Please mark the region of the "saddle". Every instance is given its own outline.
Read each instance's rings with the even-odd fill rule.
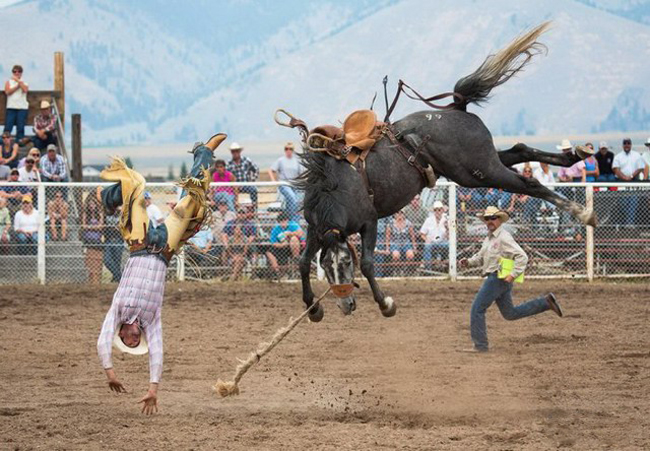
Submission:
[[[352,166],[360,159],[364,161],[368,153],[382,134],[387,124],[377,120],[375,112],[371,110],[359,110],[350,114],[345,120],[342,128],[331,125],[319,126],[310,131],[306,144],[310,151],[322,151],[339,160],[346,159]]]

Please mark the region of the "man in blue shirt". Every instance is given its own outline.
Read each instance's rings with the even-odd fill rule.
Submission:
[[[272,230],[270,236],[270,240],[271,245],[266,253],[266,256],[275,274],[277,280],[280,278],[280,266],[286,267],[291,256],[295,262],[297,260],[303,247],[305,238],[304,233],[299,224],[294,221],[290,221],[290,215],[286,212],[282,212],[277,217],[278,223]]]

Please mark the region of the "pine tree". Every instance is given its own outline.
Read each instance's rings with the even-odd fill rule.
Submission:
[[[187,177],[188,175],[188,170],[185,162],[183,162],[180,169],[180,178],[182,179]]]
[[[126,162],[127,167],[133,169],[133,163],[130,157],[126,157],[125,160],[125,164]]]
[[[170,163],[168,170],[167,180],[171,181],[175,180],[174,169],[173,165],[171,164]]]

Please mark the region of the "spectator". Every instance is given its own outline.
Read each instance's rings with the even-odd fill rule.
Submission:
[[[154,227],[158,227],[159,225],[163,223],[165,218],[161,210],[154,204],[152,200],[152,196],[150,192],[144,192],[144,200],[147,214],[150,220]]]
[[[0,165],[4,165],[9,167],[13,169],[17,167],[18,161],[18,157],[19,145],[12,140],[9,132],[5,131],[2,136],[2,146],[0,158]]]
[[[423,256],[425,269],[432,270],[432,261],[434,254],[439,261],[447,258],[449,243],[449,227],[447,214],[445,212],[445,206],[439,201],[435,201],[432,207],[433,214],[429,215],[420,229],[420,233],[424,242],[424,247]]]
[[[428,216],[427,211],[423,208],[420,195],[416,195],[411,201],[411,202],[402,209],[404,213],[406,218],[412,222],[416,227],[420,227],[426,220]]]
[[[57,145],[51,144],[47,146],[47,154],[41,158],[40,163],[41,179],[45,182],[63,182],[67,181],[67,175],[65,163],[62,156],[57,154]]]
[[[405,216],[403,210],[395,213],[392,220],[386,230],[386,247],[390,249],[393,263],[398,264],[402,259],[410,263],[414,260],[416,245],[416,235],[412,224]]]
[[[212,234],[212,239],[214,243],[214,248],[213,255],[218,258],[222,258],[223,256],[222,235],[225,224],[232,220],[236,219],[236,214],[228,209],[228,205],[225,201],[217,202],[217,206],[216,210],[212,212],[212,222],[211,226]]]
[[[599,176],[597,177],[597,181],[602,182],[612,182],[616,181],[616,177],[613,170],[612,166],[614,158],[613,152],[609,151],[607,143],[605,141],[601,141],[599,145],[599,150],[595,157],[598,163],[599,172]]]
[[[25,166],[27,158],[31,157],[34,161],[35,165],[34,166],[37,171],[39,170],[39,166],[41,157],[40,151],[35,147],[32,147],[29,151],[27,155],[19,160],[17,168],[19,169]],[[40,177],[40,170],[39,172],[39,179]]]
[[[615,174],[618,180],[626,182],[631,182],[639,179],[640,174],[644,173],[645,169],[645,161],[638,152],[632,150],[632,143],[630,138],[625,138],[622,143],[623,145],[623,152],[618,153],[614,158],[612,165]]]
[[[553,191],[555,187],[553,185],[555,182],[555,178],[552,171],[551,171],[548,163],[541,163],[539,169],[533,171],[534,177],[544,186],[550,190]],[[547,201],[543,201],[539,209],[549,212],[555,209],[555,205]],[[498,207],[504,210],[508,207],[506,206],[502,206],[497,204]]]
[[[9,166],[4,165],[0,165],[0,181],[4,181],[8,180],[10,176],[11,170],[9,167]]]
[[[287,142],[284,147],[284,155],[274,162],[268,172],[270,177],[271,181],[279,181],[291,182],[301,175],[304,169],[299,160],[294,154],[294,146],[292,142]],[[285,210],[291,220],[295,221],[299,220],[298,210],[299,206],[298,194],[293,186],[283,185],[278,188],[285,201]]]
[[[581,180],[583,183],[588,182],[595,182],[599,175],[599,171],[598,162],[593,154],[588,156],[583,160],[582,175]],[[594,148],[593,144],[588,142],[584,145],[587,147],[593,152]]]
[[[510,212],[514,211],[516,208],[520,208],[523,212],[523,222],[526,224],[533,224],[536,222],[536,218],[541,206],[541,199],[535,198],[535,197],[523,194],[514,194],[511,198],[511,202],[507,211]],[[529,166],[525,166],[522,173],[523,177],[528,178],[533,178],[533,169]]]
[[[25,166],[18,168],[18,181],[20,182],[33,183],[40,182],[40,174],[35,167],[35,161],[33,157],[29,156],[25,160]]]
[[[3,197],[7,199],[10,210],[13,212],[17,211],[20,207],[23,196],[30,194],[31,196],[31,190],[26,186],[17,186],[13,184],[18,182],[19,172],[16,168],[10,171],[10,175],[5,185],[0,186],[0,197]]]
[[[6,254],[6,245],[10,242],[11,220],[11,216],[8,208],[7,207],[7,199],[0,197],[0,254]]]
[[[257,233],[257,229],[253,222],[247,219],[247,212],[245,208],[239,207],[237,211],[237,215],[235,219],[230,221],[224,226],[221,238],[227,257],[230,258],[233,270],[229,280],[237,280],[241,275],[242,270],[246,263],[246,259],[250,254],[252,244],[255,239]]]
[[[235,142],[233,142],[230,147],[232,158],[226,166],[226,169],[234,175],[237,182],[255,182],[259,176],[259,167],[247,157],[242,157],[241,154],[243,150],[242,146]],[[250,195],[251,201],[255,209],[257,209],[258,199],[258,194],[257,187],[250,185],[239,187],[238,193],[246,193]]]
[[[237,187],[227,186],[218,186],[213,188],[213,199],[216,204],[222,201],[226,202],[227,206],[230,211],[234,212],[236,208],[237,196]],[[226,170],[226,162],[220,159],[215,161],[215,171],[213,174],[213,182],[236,182],[235,176],[231,172]]]
[[[121,207],[118,207],[112,215],[106,215],[105,219],[104,240],[104,246],[103,263],[111,273],[112,277],[112,282],[120,282],[122,274],[122,258],[125,246],[119,229],[119,223],[121,215]]]
[[[55,126],[56,124],[54,115],[51,114],[51,105],[46,99],[40,102],[40,113],[35,116],[33,129],[35,134],[34,141],[35,147],[42,151],[50,144],[58,144],[55,135]]]
[[[204,226],[193,236],[186,242],[190,245],[186,247],[186,256],[188,260],[198,267],[203,266],[205,262],[209,260],[210,257],[214,257],[213,240],[212,233],[208,224],[204,224]]]
[[[89,283],[94,284],[99,284],[101,280],[103,253],[102,239],[104,227],[104,218],[103,211],[97,198],[92,192],[86,197],[82,211],[81,240],[85,248],[86,256],[85,261],[89,276]]]
[[[388,217],[378,218],[377,228],[378,230],[375,251],[375,273],[377,277],[382,277],[388,274],[387,266],[390,259],[390,252],[389,247],[386,247],[386,230],[388,227],[390,220]]]
[[[23,68],[19,65],[14,65],[12,69],[12,77],[5,84],[5,93],[7,97],[5,119],[5,125],[4,132],[11,133],[15,124],[16,127],[16,141],[19,142],[24,138],[24,131],[27,119],[29,106],[27,99],[28,84],[22,80]]]
[[[278,224],[271,229],[270,240],[271,246],[265,254],[275,274],[276,279],[280,280],[280,266],[286,267],[290,261],[290,257],[294,262],[298,259],[305,240],[304,233],[297,221],[292,221],[289,212],[281,212],[277,218]]]
[[[53,241],[59,241],[59,227],[60,229],[60,241],[66,241],[67,237],[67,224],[69,205],[64,199],[62,191],[57,190],[55,193],[54,199],[48,203],[48,211],[50,231],[50,236]]]
[[[640,175],[646,171],[646,165],[644,160],[638,152],[632,150],[632,143],[630,138],[625,138],[622,143],[623,145],[623,151],[615,155],[612,165],[615,174],[618,180],[622,182],[633,182],[640,180]],[[620,205],[623,212],[623,224],[631,225],[635,224],[636,216],[639,200],[639,195],[635,192],[623,194]]]
[[[562,166],[557,172],[558,181],[563,183],[580,182],[582,178],[582,168],[584,164],[581,160],[568,168]],[[580,201],[580,197],[577,192],[575,187],[557,186],[557,193],[571,201],[578,202]],[[561,145],[555,147],[565,153],[572,153],[573,146],[568,139],[563,139]],[[567,211],[561,209],[560,216],[560,222],[563,224],[572,224],[572,219],[571,214]],[[568,232],[572,232],[570,228]]]
[[[645,147],[648,152],[643,153],[643,159],[645,162],[645,174],[643,174],[645,180],[647,180],[650,175],[648,172],[650,172],[650,138],[647,138],[645,142]]]
[[[36,248],[35,246],[38,242],[39,216],[38,211],[33,206],[31,195],[25,195],[22,199],[22,206],[21,210],[17,211],[14,217],[14,229],[17,242],[21,245],[19,253],[24,254],[36,254]]]

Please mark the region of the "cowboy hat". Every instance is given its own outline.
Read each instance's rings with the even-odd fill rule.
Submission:
[[[505,211],[501,210],[494,206],[488,206],[484,212],[477,215],[481,220],[485,221],[485,218],[488,217],[495,216],[500,218],[502,223],[509,220],[509,214]]]
[[[122,352],[131,354],[136,355],[142,355],[148,353],[148,346],[144,332],[141,329],[140,341],[138,345],[134,347],[130,347],[123,343],[122,339],[119,336],[119,330],[121,327],[121,323],[115,332],[113,342],[113,346]]]
[[[47,109],[51,107],[51,104],[46,100],[42,100],[40,103],[40,109]]]
[[[568,139],[563,139],[560,145],[556,145],[557,150],[572,149],[572,147],[573,147],[571,143]]]
[[[443,203],[441,201],[437,200],[432,204],[431,210],[442,209],[446,208],[445,207]]]
[[[240,151],[244,148],[239,144],[240,143],[234,142],[230,145],[230,148],[228,148],[232,151]]]
[[[644,143],[646,147],[650,147],[650,137],[648,137],[645,143]]]

